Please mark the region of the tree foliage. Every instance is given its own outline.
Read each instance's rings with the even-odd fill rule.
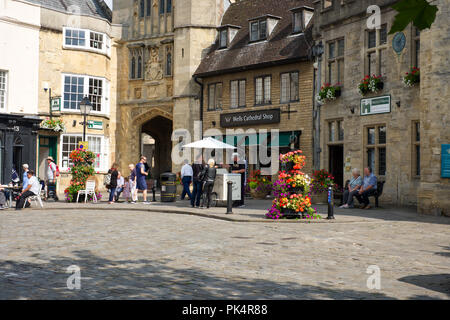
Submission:
[[[438,9],[436,5],[432,5],[425,0],[401,0],[398,2],[391,6],[398,12],[394,19],[393,24],[388,34],[394,34],[394,33],[403,31],[409,23],[411,23],[420,30],[430,28],[436,17]]]

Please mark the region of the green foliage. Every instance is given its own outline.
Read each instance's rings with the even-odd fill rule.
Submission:
[[[429,4],[426,0],[400,0],[400,1],[390,6],[398,12],[394,19],[393,24],[388,34],[393,34],[404,30],[408,24],[412,22],[414,26],[421,30],[425,29],[430,28],[436,17],[436,14],[438,10],[437,6]]]

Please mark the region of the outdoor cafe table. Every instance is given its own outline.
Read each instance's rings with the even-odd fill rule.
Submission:
[[[14,186],[4,185],[0,185],[1,190],[2,189],[5,189],[10,191],[9,194],[9,207],[12,207],[13,193],[15,191],[20,191],[23,189],[19,186]]]

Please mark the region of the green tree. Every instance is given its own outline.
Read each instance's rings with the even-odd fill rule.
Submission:
[[[390,7],[394,9],[398,12],[394,19],[393,24],[388,34],[394,34],[394,33],[403,31],[409,23],[411,23],[420,30],[430,28],[436,17],[438,9],[436,5],[432,5],[425,0],[401,0]]]

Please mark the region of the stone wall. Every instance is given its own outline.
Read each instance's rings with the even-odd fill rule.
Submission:
[[[418,194],[418,212],[421,213],[438,215],[442,214],[450,216],[450,178],[441,178],[441,144],[450,144],[450,92],[449,85],[450,81],[449,60],[450,38],[450,27],[448,22],[450,18],[450,10],[448,0],[439,0],[432,3],[439,8],[436,19],[431,28],[422,32],[421,37],[421,74],[420,97],[422,101],[420,112],[421,124],[421,164],[422,177]]]
[[[388,35],[386,45],[385,71],[383,75],[384,89],[378,93],[366,96],[371,97],[390,95],[391,99],[391,113],[360,116],[360,103],[362,96],[358,93],[357,86],[366,73],[366,16],[354,17],[350,20],[346,20],[322,30],[322,40],[326,53],[322,56],[321,67],[321,84],[325,83],[327,73],[328,41],[344,37],[345,45],[344,76],[342,92],[342,96],[320,107],[321,127],[320,141],[321,149],[320,162],[322,168],[329,169],[329,149],[330,145],[328,123],[334,120],[343,120],[344,140],[340,142],[344,148],[344,181],[351,178],[351,169],[356,168],[362,169],[367,166],[366,140],[367,126],[385,125],[387,137],[386,148],[386,173],[383,177],[378,174],[378,163],[374,170],[379,179],[385,181],[384,190],[380,202],[402,205],[417,205],[417,192],[420,182],[420,177],[415,175],[414,168],[414,146],[412,142],[414,133],[414,123],[420,119],[420,87],[405,88],[402,82],[402,77],[411,70],[413,63],[412,27],[408,26],[404,32],[406,37],[406,46],[400,54],[395,53],[392,47],[393,35]],[[387,24],[387,30],[390,30],[395,12],[389,8],[384,8],[381,15],[381,24]],[[421,165],[425,164],[424,158]]]
[[[279,128],[280,132],[287,131],[302,131],[300,138],[300,147],[307,159],[307,163],[304,170],[309,175],[312,171],[312,123],[313,67],[311,62],[300,62],[298,63],[285,65],[248,71],[220,75],[203,79],[204,87],[204,111],[203,132],[212,129],[220,129],[224,135],[226,130],[220,127],[220,114],[277,108],[281,108],[281,122],[277,124],[272,124],[256,125],[252,127],[256,130],[265,129],[270,130]],[[288,114],[287,103],[280,103],[280,73],[299,71],[299,102],[291,102],[290,107],[291,113]],[[255,106],[255,76],[271,75],[271,104],[263,106]],[[230,80],[246,79],[246,108],[230,108]],[[208,111],[208,84],[223,82],[223,106],[221,111]],[[241,127],[245,130],[250,129],[247,127]],[[213,120],[216,124],[214,127]]]

